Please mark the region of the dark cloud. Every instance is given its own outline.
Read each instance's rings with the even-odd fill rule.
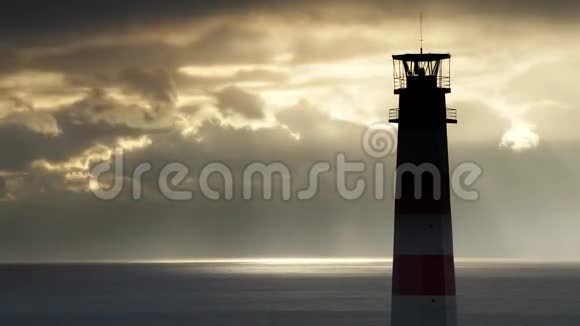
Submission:
[[[141,135],[139,130],[120,125],[111,125],[100,123],[90,125],[84,124],[78,124],[70,120],[65,120],[61,118],[59,122],[63,134],[55,136],[46,136],[21,125],[10,125],[0,126],[0,151],[4,154],[0,155],[0,170],[22,171],[28,169],[33,161],[44,159],[53,162],[64,162],[75,156],[80,155],[88,149],[97,144],[107,145],[116,144],[116,137],[127,136],[136,136]]]
[[[2,176],[0,176],[0,200],[6,199],[5,198],[7,194],[6,191],[6,181],[4,177]]]
[[[123,103],[108,96],[104,89],[93,89],[83,98],[58,111],[58,115],[68,122],[73,125],[96,125],[100,124],[130,126],[141,126],[149,119],[150,111],[143,107]]]
[[[15,49],[7,45],[0,45],[0,53],[2,53],[0,60],[0,73],[10,73],[18,70],[22,65],[22,56],[20,52]]]
[[[165,43],[156,41],[132,43],[125,42],[100,45],[86,45],[60,51],[55,53],[40,51],[31,53],[21,59],[19,64],[22,68],[62,72],[73,74],[91,74],[106,76],[118,73],[121,69],[128,69],[137,66],[144,66],[153,69],[162,69],[175,66],[182,61],[180,57],[184,55],[179,47],[175,48]]]
[[[71,2],[52,2],[32,1],[26,6],[13,2],[0,15],[0,24],[6,24],[4,29],[0,28],[0,37],[4,36],[1,50],[0,71],[39,70],[63,73],[71,80],[96,83],[89,87],[100,87],[97,83],[106,83],[116,78],[121,71],[144,67],[149,72],[159,70],[173,72],[179,67],[190,65],[210,65],[272,63],[276,56],[286,53],[294,54],[294,63],[322,62],[388,52],[391,47],[387,41],[392,31],[385,30],[385,42],[360,33],[343,31],[326,38],[316,37],[307,31],[334,24],[350,24],[343,19],[348,16],[357,27],[363,24],[378,26],[433,7],[435,12],[429,12],[435,21],[448,19],[440,14],[449,11],[454,18],[460,12],[470,12],[469,17],[482,17],[491,12],[514,16],[531,14],[553,16],[570,12],[558,9],[574,7],[576,2],[560,0],[561,4],[552,4],[544,11],[539,1],[505,1],[495,0],[488,2],[445,0],[434,2],[415,1],[409,2],[366,0],[362,2],[338,1],[310,1],[286,2],[252,1],[248,2],[222,1],[218,3],[169,1],[161,4],[152,1],[120,3],[108,2],[87,6]],[[256,71],[241,71],[230,80],[243,80],[256,77],[283,80],[283,76],[266,75],[258,76]],[[300,22],[300,35],[286,35],[276,28],[282,26],[291,27]],[[178,43],[166,42],[171,34],[192,35],[191,40]],[[220,83],[211,78],[197,82]],[[67,43],[57,42],[62,37],[68,38]],[[150,37],[142,37],[143,33],[150,33]],[[256,12],[265,14],[252,16]],[[40,10],[31,10],[37,6]]]
[[[52,136],[58,135],[61,131],[55,118],[50,113],[34,111],[27,111],[21,112],[10,113],[1,119],[0,120],[0,125],[20,125],[25,126],[31,130],[43,135]]]
[[[218,107],[226,116],[231,115],[239,115],[248,119],[260,119],[264,117],[264,103],[258,95],[250,93],[238,87],[233,86],[229,86],[215,94],[218,103]]]
[[[266,43],[272,35],[270,35],[267,27],[246,26],[243,22],[228,22],[227,19],[220,24],[203,34],[201,38],[191,43],[182,49],[186,52],[187,60],[184,64],[216,64],[239,63],[257,63],[270,61],[277,52]]]
[[[149,99],[153,102],[162,105],[173,105],[176,99],[177,95],[172,77],[167,71],[160,70],[149,72],[135,68],[122,71],[120,76],[121,82],[125,83],[127,87],[130,91],[135,91],[144,97]]]
[[[84,98],[53,113],[45,113],[35,112],[20,114],[21,118],[16,119],[14,115],[10,115],[0,120],[0,150],[3,154],[0,158],[0,169],[17,171],[26,170],[32,161],[44,159],[53,162],[63,162],[81,154],[95,145],[113,146],[119,137],[133,137],[140,136],[146,133],[155,133],[164,131],[164,120],[169,118],[157,112],[130,105],[125,105],[106,96],[102,90],[94,90]],[[58,133],[51,132],[58,127]]]
[[[120,1],[106,0],[93,3],[82,1],[57,1],[25,0],[6,3],[0,15],[0,36],[4,41],[17,47],[42,46],[50,47],[56,44],[74,43],[82,39],[106,35],[123,35],[128,33],[145,31],[194,22],[198,23],[221,17],[233,18],[256,14],[264,16],[285,17],[289,20],[307,20],[324,22],[333,21],[368,23],[400,17],[405,14],[413,14],[422,11],[434,16],[449,18],[462,14],[473,16],[495,15],[512,18],[523,17],[537,17],[541,19],[562,20],[575,19],[580,6],[576,0],[560,0],[548,2],[541,0],[517,0],[513,1],[501,0],[480,1],[448,0],[429,1],[425,0],[404,1],[396,0],[373,0],[353,1],[349,0],[287,1],[252,0],[243,2],[231,0],[203,1],[186,1],[172,0],[160,2],[151,0],[138,0]]]
[[[0,168],[4,170],[13,170],[20,171],[26,169],[33,160],[44,158],[59,160],[67,160],[71,154],[77,153],[84,149],[86,144],[79,146],[71,146],[70,140],[60,137],[48,137],[38,133],[24,126],[7,125],[0,127],[0,150],[4,154],[0,156]]]
[[[59,51],[36,50],[32,49],[24,54],[14,50],[10,62],[6,62],[6,69],[22,69],[48,71],[63,73],[70,79],[78,81],[106,82],[111,80],[115,80],[120,71],[133,70],[137,68],[149,71],[163,71],[172,72],[180,67],[190,65],[254,64],[271,62],[278,50],[272,47],[267,43],[271,40],[267,30],[259,29],[247,26],[237,26],[227,21],[222,21],[214,26],[204,29],[199,38],[184,44],[170,44],[161,40],[147,40],[135,41],[123,40],[102,44],[85,44],[69,48],[64,48]],[[246,79],[248,73],[255,77],[259,71],[246,71],[235,77],[239,79]],[[261,78],[274,77],[263,72]],[[0,58],[0,70],[4,59]]]

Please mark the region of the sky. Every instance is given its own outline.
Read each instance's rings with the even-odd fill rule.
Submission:
[[[392,252],[393,199],[388,195],[377,201],[369,191],[353,201],[341,198],[334,186],[337,170],[323,176],[316,198],[283,200],[280,195],[281,181],[275,183],[273,199],[242,199],[242,169],[253,162],[282,162],[292,171],[292,190],[298,190],[308,181],[308,168],[318,162],[335,162],[338,153],[372,166],[381,161],[388,172],[394,163],[394,155],[378,160],[365,154],[360,142],[368,124],[386,121],[388,109],[398,106],[393,90],[391,55],[419,50],[419,12],[424,13],[424,51],[452,53],[452,93],[447,96],[448,106],[457,109],[459,124],[449,126],[450,167],[472,161],[484,171],[473,187],[480,195],[476,201],[452,196],[455,250],[456,256],[545,260],[580,260],[579,185],[580,143],[577,80],[580,71],[578,14],[580,3],[572,0],[532,1],[387,0],[331,1],[108,1],[22,1],[6,3],[0,15],[0,261],[140,260],[257,257],[389,257]],[[204,198],[199,189],[199,172],[210,162],[220,162],[232,169],[235,187],[232,200]],[[90,172],[98,163],[114,161],[113,152],[124,152],[123,191],[114,201],[95,198],[94,188],[111,186],[110,175],[91,187]],[[167,163],[179,162],[191,169],[183,182],[173,187],[192,192],[192,200],[172,201],[162,196],[156,178]],[[153,168],[143,179],[141,200],[131,199],[132,169],[147,161]],[[211,185],[219,188],[222,182],[213,178]],[[372,181],[371,170],[360,175]]]

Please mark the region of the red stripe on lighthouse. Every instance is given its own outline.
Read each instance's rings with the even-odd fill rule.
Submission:
[[[444,296],[455,295],[454,259],[452,255],[395,255],[393,263],[393,294],[398,295],[415,295]]]

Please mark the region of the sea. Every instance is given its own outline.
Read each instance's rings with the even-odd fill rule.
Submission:
[[[118,262],[51,264],[0,264],[0,325],[73,325],[77,326],[156,325],[291,325],[334,326],[389,325],[391,274],[391,263],[385,260],[359,259],[334,260],[330,259],[264,259],[260,260],[224,260],[122,263]],[[540,325],[580,326],[580,264],[495,261],[457,261],[457,294],[459,325],[531,326]]]

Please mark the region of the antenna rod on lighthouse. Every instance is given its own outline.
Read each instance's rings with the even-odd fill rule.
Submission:
[[[420,52],[422,55],[423,51],[423,14],[421,11],[420,16]]]

